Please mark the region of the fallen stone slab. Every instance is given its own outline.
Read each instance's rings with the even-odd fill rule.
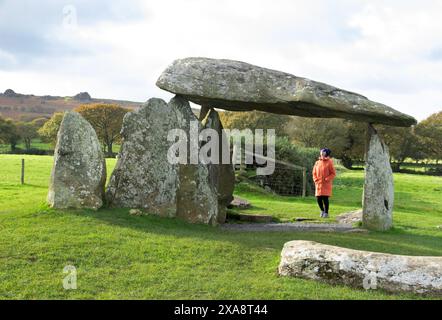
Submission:
[[[292,241],[286,243],[282,251],[280,264],[278,269],[280,275],[297,277],[318,280],[337,285],[348,285],[354,287],[375,290],[379,289],[391,292],[402,293],[408,292],[422,294],[442,295],[442,257],[418,256],[406,256],[372,252],[355,250],[322,244],[310,241]]]
[[[336,217],[337,222],[343,224],[354,224],[360,222],[362,222],[362,209],[358,210],[348,212],[341,214]]]
[[[234,199],[231,202],[229,206],[229,208],[233,208],[246,209],[251,207],[251,205],[249,201],[245,199],[235,196],[234,195]]]
[[[416,119],[383,104],[372,101],[359,94],[340,89],[329,85],[279,71],[272,70],[237,61],[222,59],[196,58],[185,58],[173,62],[161,75],[157,81],[157,86],[167,91],[184,96],[190,101],[205,106],[234,111],[249,111],[256,110],[273,113],[309,117],[334,118],[342,118],[366,122],[407,127],[416,124]]]
[[[242,231],[247,232],[251,231],[256,232],[342,232],[346,233],[359,232],[363,233],[367,232],[365,229],[355,228],[350,225],[337,224],[315,223],[267,223],[250,223],[246,224],[226,224],[221,227],[226,230],[237,231]]]
[[[237,217],[237,219],[244,222],[259,223],[271,223],[273,220],[273,216],[269,215],[248,214],[238,214]]]
[[[138,209],[132,209],[129,211],[129,215],[136,216],[141,216],[143,215],[143,211],[142,211]]]
[[[306,221],[314,221],[318,219],[309,218],[299,217],[298,217],[294,219],[296,220],[295,221],[299,222]]]

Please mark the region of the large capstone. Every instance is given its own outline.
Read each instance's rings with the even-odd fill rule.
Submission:
[[[172,143],[168,141],[168,135],[173,130],[182,130],[188,138],[190,131],[190,121],[195,121],[197,136],[200,129],[200,124],[193,113],[187,100],[175,96],[168,104],[160,99],[152,98],[138,110],[127,114],[124,118],[122,132],[123,142],[116,166],[111,178],[106,194],[108,203],[112,207],[135,208],[142,209],[150,213],[168,217],[178,217],[192,223],[216,224],[218,211],[216,191],[209,183],[209,171],[207,165],[199,164],[190,164],[190,160],[181,164],[170,161],[168,153]]]
[[[211,129],[216,136],[218,142],[217,155],[211,158],[216,163],[210,163],[209,166],[211,184],[215,186],[218,194],[219,211],[218,220],[219,223],[224,223],[226,219],[226,211],[227,207],[232,201],[235,182],[235,177],[234,170],[232,165],[229,138],[224,131],[218,113],[213,109],[211,109],[202,122],[204,129]]]
[[[157,82],[157,86],[170,92],[184,96],[188,100],[201,105],[235,111],[244,111],[257,110],[274,113],[308,117],[343,118],[366,122],[377,123],[395,126],[409,126],[417,123],[414,118],[385,105],[371,101],[364,96],[325,84],[278,71],[268,69],[237,61],[202,58],[187,58],[175,61],[162,73]]]
[[[103,203],[106,178],[106,166],[104,157],[99,140],[93,127],[79,114],[72,111],[67,111],[64,116],[58,133],[50,182],[49,191],[47,199],[51,207],[58,208],[86,208],[97,209],[101,207]]]
[[[362,218],[364,227],[368,229],[382,231],[392,228],[392,216],[394,197],[394,191],[393,176],[390,161],[389,149],[381,139],[375,129],[370,125],[368,125],[367,132],[366,156],[365,178],[363,196],[363,213]]]
[[[318,280],[336,285],[347,285],[368,290],[383,290],[400,293],[408,292],[410,293],[442,295],[442,257],[418,256],[406,256],[372,252],[355,250],[322,244],[310,241],[292,241],[285,244],[281,254],[281,260],[279,266],[279,275]]]

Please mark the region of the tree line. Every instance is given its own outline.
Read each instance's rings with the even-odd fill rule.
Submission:
[[[343,165],[348,168],[352,168],[355,163],[359,163],[364,161],[366,133],[367,124],[359,122],[341,119],[291,117],[255,111],[256,112],[223,112],[220,116],[225,128],[252,129],[276,129],[277,136],[288,138],[293,144],[308,148],[320,148],[327,147],[333,150],[333,156],[341,160]],[[416,125],[408,128],[394,127],[382,125],[374,125],[390,149],[391,163],[394,170],[399,171],[407,159],[411,159],[415,162],[433,160],[437,165],[442,158],[442,111],[431,115]]]
[[[341,160],[344,166],[351,169],[355,163],[359,163],[364,160],[366,123],[340,119],[308,118],[271,114],[257,111],[251,112],[220,112],[220,117],[224,127],[231,129],[276,129],[277,136],[286,139],[295,145],[307,148],[318,148],[327,147],[333,150],[333,156]],[[375,125],[378,131],[390,149],[392,168],[398,172],[407,159],[411,159],[415,162],[433,160],[437,165],[442,158],[442,111],[430,116],[412,127],[406,128]],[[12,152],[17,149],[18,143],[23,142],[27,150],[32,149],[32,140],[39,138],[43,141],[55,145],[58,130],[63,117],[63,112],[55,112],[50,119],[44,118],[38,118],[29,122],[17,121],[0,117],[0,143],[9,144]],[[94,128],[107,156],[114,156],[113,150],[114,144],[120,142],[120,133],[124,115],[132,110],[118,105],[97,103],[81,105],[74,110],[80,113]]]
[[[58,131],[63,118],[63,112],[55,112],[50,119],[44,118],[38,118],[29,122],[17,121],[10,119],[5,119],[0,116],[0,142],[4,144],[9,144],[12,152],[16,151],[18,143],[23,142],[27,151],[32,150],[32,140],[39,138],[44,142],[49,143],[53,146],[55,146]],[[87,104],[77,107],[74,111],[79,112],[85,119],[89,121],[94,128],[103,147],[103,150],[107,156],[114,156],[113,148],[114,144],[119,142],[121,138],[120,133],[124,115],[132,110],[121,106],[112,104],[103,104],[97,103],[95,104]]]

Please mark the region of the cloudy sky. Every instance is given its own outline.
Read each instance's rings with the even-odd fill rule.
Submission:
[[[363,94],[373,100],[387,104],[420,120],[442,109],[442,1],[436,0],[409,1],[405,0],[310,0],[306,1],[284,0],[154,0],[139,1],[117,0],[79,1],[45,0],[0,0],[0,91],[11,88],[20,93],[46,94],[66,96],[87,90],[93,97],[144,101],[153,96],[169,99],[172,95],[157,88],[155,83],[162,70],[175,59],[194,56],[235,59],[309,78]]]

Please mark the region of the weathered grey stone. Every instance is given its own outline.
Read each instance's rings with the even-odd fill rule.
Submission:
[[[221,60],[205,58],[188,58],[175,61],[161,74],[156,85],[165,90],[184,96],[189,100],[203,106],[208,105],[212,107],[235,111],[242,111],[257,110],[274,113],[310,117],[343,118],[367,122],[378,123],[396,126],[409,126],[415,124],[416,120],[412,117],[395,110],[385,105],[371,101],[361,95],[336,88],[326,84],[299,77],[283,72],[263,68],[242,62],[229,60]]]
[[[309,241],[292,241],[285,244],[281,254],[281,259],[279,267],[279,274],[283,276],[291,276],[324,281],[333,284],[350,286],[368,289],[380,289],[392,292],[408,292],[424,294],[442,295],[442,257],[416,256],[407,256],[361,251],[320,244]]]
[[[106,166],[104,156],[97,136],[92,126],[79,114],[72,111],[67,111],[64,116],[58,133],[48,195],[47,200],[50,205],[55,208],[86,208],[97,209],[102,206],[104,197],[104,190],[106,179]]]
[[[219,211],[218,216],[218,223],[224,223],[226,219],[226,211],[227,207],[232,201],[235,182],[235,175],[232,162],[229,145],[226,134],[223,131],[223,127],[218,114],[214,109],[210,109],[202,122],[203,129],[214,129],[218,135],[219,146],[218,151],[217,164],[209,164],[208,166],[209,170],[210,182],[216,188],[218,196]],[[223,163],[223,156],[226,161],[227,163]],[[225,156],[222,151],[227,151]]]
[[[138,110],[127,114],[124,118],[122,132],[123,141],[120,153],[106,193],[108,202],[111,207],[138,208],[153,214],[169,217],[178,217],[192,223],[216,224],[218,211],[216,190],[209,183],[209,171],[205,164],[172,164],[167,157],[169,148],[171,144],[167,139],[169,131],[173,129],[182,129],[189,135],[190,121],[196,121],[200,130],[200,124],[193,113],[187,100],[175,96],[168,104],[160,99],[152,98]]]
[[[237,196],[234,196],[234,197],[229,206],[229,207],[242,209],[246,209],[251,207],[251,203],[246,199],[241,198]]]
[[[129,215],[138,216],[142,216],[143,214],[143,212],[141,210],[137,209],[132,209],[129,211]]]
[[[177,166],[169,163],[167,157],[168,148],[167,137],[169,130],[177,127],[177,120],[173,108],[161,99],[151,98],[139,110],[125,114],[121,133],[123,141],[116,166],[113,172],[106,192],[106,196],[109,206],[113,207],[134,208],[144,209],[150,213],[173,218],[176,214],[176,190],[178,186],[178,170]]]
[[[366,155],[365,180],[363,194],[363,226],[368,229],[382,231],[392,228],[392,216],[394,197],[394,189],[392,169],[391,170],[389,152],[388,148],[371,125],[368,125],[367,134]]]
[[[339,222],[337,223],[350,224],[354,224],[360,222],[362,222],[362,209],[358,210],[357,210],[344,213],[337,216],[336,219]]]
[[[187,164],[178,164],[178,176],[179,186],[177,192],[177,217],[181,218],[192,223],[201,223],[214,225],[224,222],[219,216],[218,196],[217,195],[216,185],[212,184],[208,165],[200,163],[196,164],[191,164],[189,151]],[[188,134],[190,131],[190,123],[192,122],[198,125],[198,135],[202,128],[200,123],[192,111],[189,102],[182,97],[176,96],[168,103],[175,112],[178,122],[177,128],[183,130]],[[190,136],[188,142],[190,145]]]

